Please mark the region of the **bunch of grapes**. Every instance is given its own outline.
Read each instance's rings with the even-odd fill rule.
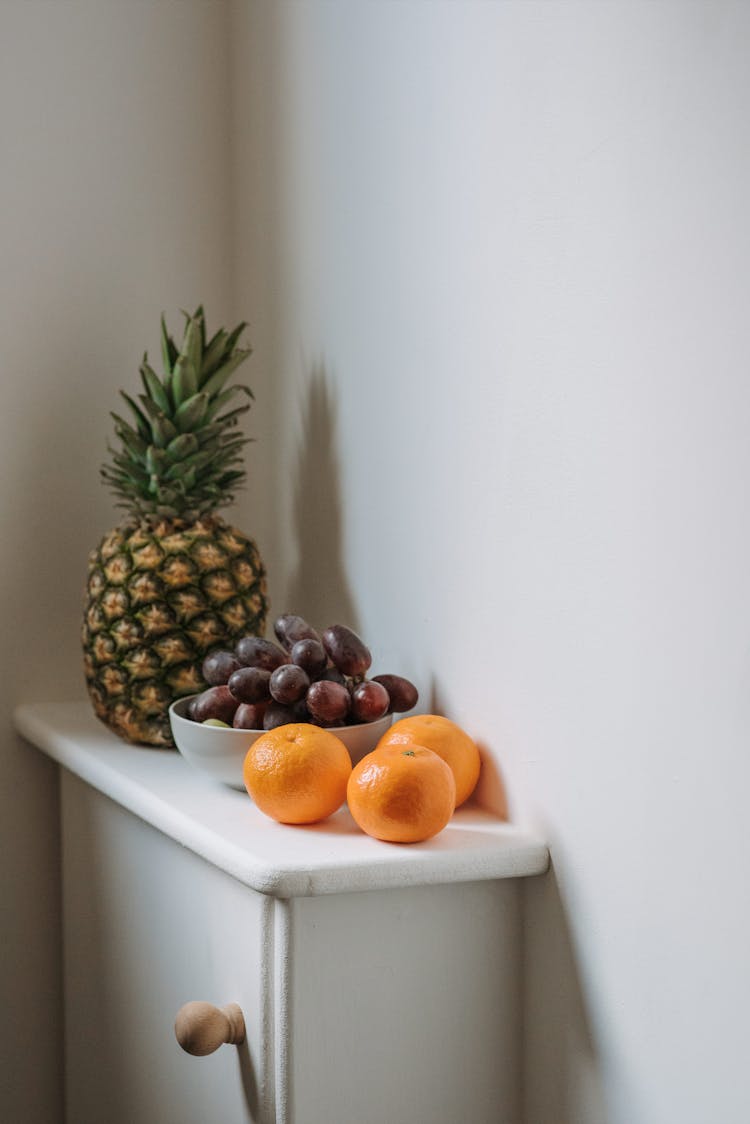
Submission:
[[[418,699],[417,689],[409,680],[391,673],[367,678],[372,659],[369,649],[354,631],[344,625],[332,625],[319,633],[300,616],[286,613],[277,619],[273,628],[278,643],[255,636],[241,637],[234,650],[214,650],[203,660],[202,673],[209,687],[192,700],[188,714],[194,721],[218,723],[242,729],[267,730],[292,722],[309,722],[327,728],[375,721],[388,713],[412,710]]]

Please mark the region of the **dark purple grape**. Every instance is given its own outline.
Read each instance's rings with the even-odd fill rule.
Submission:
[[[344,724],[350,707],[351,697],[346,687],[341,684],[321,679],[312,684],[307,692],[306,699],[306,705],[313,719],[330,724]]]
[[[372,676],[372,682],[381,684],[388,693],[390,701],[389,711],[398,713],[410,710],[415,706],[418,700],[418,690],[412,682],[401,676],[390,674]]]
[[[305,638],[296,642],[291,648],[290,655],[292,663],[302,668],[308,675],[311,680],[319,678],[325,670],[328,662],[326,653],[321,642],[310,638]]]
[[[310,685],[310,678],[303,669],[294,664],[286,664],[276,669],[271,675],[269,683],[270,694],[275,701],[285,706],[291,705],[304,697]]]
[[[272,701],[267,707],[265,713],[263,721],[263,726],[264,730],[270,730],[280,726],[299,721],[295,714],[295,710]]]
[[[288,662],[288,657],[278,646],[271,641],[255,636],[241,637],[236,646],[236,654],[241,665],[249,667],[258,667],[273,671],[277,667]]]
[[[256,730],[262,730],[264,727],[264,717],[268,706],[264,701],[259,703],[242,703],[238,706],[233,719],[233,727],[237,729]]]
[[[233,696],[226,685],[218,685],[208,688],[195,698],[193,706],[193,717],[194,721],[201,723],[209,719],[216,719],[231,725],[238,705],[237,699]]]
[[[370,666],[372,661],[371,653],[359,636],[346,626],[340,625],[332,625],[322,633],[322,641],[325,649],[333,664],[345,675],[356,677],[364,675]]]
[[[353,717],[362,722],[372,722],[382,717],[388,712],[389,704],[389,696],[385,687],[379,682],[366,680],[358,684],[354,689],[351,696],[351,710]]]
[[[311,720],[311,716],[307,707],[305,698],[302,698],[293,705],[293,709],[295,716],[294,721],[300,723],[309,723]]]
[[[347,682],[346,677],[336,668],[330,665],[318,678],[321,680],[335,682],[347,686]]]
[[[214,650],[203,659],[202,670],[203,677],[208,684],[212,686],[226,685],[232,673],[242,665],[234,652],[224,650]]]
[[[282,647],[288,652],[297,641],[305,638],[320,640],[319,633],[300,616],[293,614],[285,614],[278,618],[274,625],[274,632]]]
[[[231,675],[228,684],[228,688],[238,702],[245,703],[255,703],[268,701],[270,697],[269,682],[272,674],[269,670],[259,667],[241,667]]]

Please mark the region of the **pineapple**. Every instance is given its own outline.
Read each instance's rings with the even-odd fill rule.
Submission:
[[[241,450],[246,441],[236,430],[238,419],[251,405],[231,403],[235,395],[254,396],[246,386],[225,384],[251,351],[237,346],[245,323],[229,333],[221,329],[207,342],[202,308],[187,318],[179,349],[161,319],[163,378],[158,378],[145,353],[140,369],[144,392],[135,399],[121,390],[132,421],[112,413],[120,446],[101,469],[102,478],[127,513],[122,523],[107,534],[90,556],[82,632],[86,683],[96,715],[126,741],[156,746],[173,746],[167,711],[173,699],[204,689],[201,667],[206,653],[218,647],[232,647],[241,635],[263,634],[268,607],[264,566],[254,542],[222,520],[215,512],[233,501],[233,491],[244,479]]]

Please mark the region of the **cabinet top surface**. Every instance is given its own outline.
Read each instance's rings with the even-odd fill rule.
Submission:
[[[15,711],[15,726],[24,737],[65,768],[133,814],[258,892],[283,898],[345,892],[526,876],[545,872],[550,858],[544,841],[475,807],[461,807],[438,837],[421,844],[397,845],[377,841],[359,831],[345,806],[323,823],[299,828],[278,824],[261,814],[246,794],[216,783],[193,768],[175,751],[132,746],[120,740],[96,719],[87,701],[23,705]]]

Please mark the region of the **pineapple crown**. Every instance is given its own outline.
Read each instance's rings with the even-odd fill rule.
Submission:
[[[228,408],[235,395],[255,396],[248,387],[236,384],[226,389],[229,378],[252,351],[236,346],[247,324],[243,322],[230,332],[220,329],[207,342],[203,307],[199,307],[193,315],[183,312],[186,321],[182,341],[178,349],[161,316],[161,339],[164,373],[161,378],[151,369],[146,352],[139,368],[144,392],[135,398],[120,390],[133,420],[133,425],[114,412],[115,432],[122,446],[118,451],[108,445],[111,461],[100,468],[102,479],[119,500],[116,506],[127,509],[135,517],[148,520],[181,519],[192,522],[234,501],[233,493],[245,480],[241,450],[248,440],[235,431],[239,417],[250,408],[250,402]]]

